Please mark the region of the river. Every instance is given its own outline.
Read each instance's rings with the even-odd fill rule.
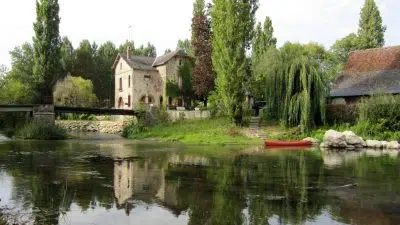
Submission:
[[[151,142],[135,142],[124,140],[74,140],[54,142],[22,141],[0,142],[0,213],[4,216],[0,221],[19,224],[129,224],[204,225],[319,224],[329,225],[344,224],[361,224],[365,225],[390,224],[400,224],[400,159],[397,152],[382,152],[366,151],[355,153],[342,153],[314,150],[267,151],[257,147],[189,145],[171,144]]]

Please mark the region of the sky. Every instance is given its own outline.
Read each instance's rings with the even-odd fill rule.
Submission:
[[[60,26],[60,35],[69,37],[75,48],[81,40],[86,39],[100,44],[110,40],[118,45],[129,39],[133,39],[136,46],[150,42],[156,46],[158,55],[162,54],[167,48],[174,49],[179,39],[190,38],[190,30],[193,4],[193,0],[65,0],[59,0],[61,21]],[[328,49],[336,40],[358,30],[359,12],[365,0],[259,0],[260,7],[257,13],[257,21],[264,21],[266,16],[270,16],[272,20],[279,46],[288,41],[294,42],[307,43],[311,41],[321,43]],[[9,51],[25,42],[32,42],[33,30],[32,26],[35,20],[35,0],[14,0],[8,1],[0,0],[0,27],[2,31],[0,35],[0,64],[4,64],[10,67],[10,60]],[[376,0],[387,29],[385,36],[387,46],[400,45],[400,31],[398,23],[400,18],[400,0]]]

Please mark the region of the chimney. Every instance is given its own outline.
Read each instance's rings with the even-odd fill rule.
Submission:
[[[127,59],[130,59],[130,46],[128,46],[127,49]]]

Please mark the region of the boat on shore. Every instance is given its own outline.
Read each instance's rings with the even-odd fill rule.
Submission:
[[[308,147],[312,145],[313,144],[309,141],[265,141],[264,143],[265,147]]]

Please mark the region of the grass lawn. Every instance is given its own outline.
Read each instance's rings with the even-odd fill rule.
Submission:
[[[211,118],[213,119],[204,120],[180,121],[168,124],[159,124],[150,128],[147,131],[129,135],[129,138],[134,139],[153,139],[165,141],[173,141],[190,144],[261,144],[263,140],[257,139],[249,138],[244,135],[243,128],[239,128],[233,125],[229,119],[225,118]]]

